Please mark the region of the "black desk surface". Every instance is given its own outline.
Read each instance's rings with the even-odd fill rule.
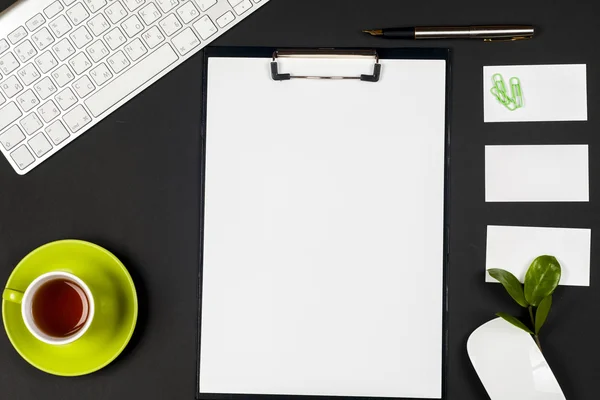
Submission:
[[[500,311],[519,312],[499,285],[484,285],[486,224],[504,224],[600,228],[598,172],[600,168],[599,138],[600,80],[598,46],[600,26],[594,0],[533,0],[519,3],[472,0],[427,0],[423,1],[271,0],[270,4],[214,43],[218,46],[297,46],[326,47],[413,46],[417,44],[375,40],[360,33],[361,28],[410,25],[530,23],[542,28],[536,40],[518,43],[430,42],[421,45],[453,48],[451,219],[449,282],[448,400],[479,400],[488,398],[467,357],[465,344],[470,332]],[[2,286],[19,260],[38,245],[62,238],[79,238],[95,242],[114,252],[128,267],[136,283],[141,305],[136,335],[123,355],[104,370],[82,378],[59,378],[37,371],[18,356],[4,333],[0,333],[0,398],[13,400],[46,399],[66,400],[193,399],[196,387],[196,282],[198,262],[199,159],[199,122],[202,59],[200,53],[114,113],[40,167],[20,178],[4,160],[0,160],[0,280]],[[484,200],[484,144],[525,144],[590,143],[591,203],[579,204],[486,204]],[[483,124],[482,67],[486,64],[588,63],[589,122],[496,124]],[[597,399],[600,374],[596,361],[600,353],[597,337],[600,324],[600,282],[593,268],[590,288],[559,288],[542,341],[546,356],[569,400]],[[591,263],[597,264],[600,246],[594,235]],[[12,0],[0,0],[0,9],[6,8]]]

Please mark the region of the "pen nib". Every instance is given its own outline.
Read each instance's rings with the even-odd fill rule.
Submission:
[[[364,30],[361,32],[372,35],[373,36],[379,36],[383,35],[383,30]]]

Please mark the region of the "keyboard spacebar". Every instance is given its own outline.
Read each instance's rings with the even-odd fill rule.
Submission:
[[[98,117],[105,112],[160,73],[176,61],[178,57],[170,45],[166,43],[151,54],[95,93],[84,102],[94,116]]]

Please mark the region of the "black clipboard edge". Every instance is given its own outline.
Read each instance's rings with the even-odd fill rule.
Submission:
[[[319,396],[291,395],[234,394],[200,393],[200,355],[202,308],[201,304],[202,294],[202,277],[204,234],[205,164],[206,146],[206,129],[208,94],[207,86],[208,82],[208,62],[210,57],[238,57],[242,58],[257,57],[269,58],[279,48],[269,47],[209,47],[203,50],[202,83],[202,103],[200,127],[200,155],[199,159],[200,175],[200,195],[201,202],[199,216],[199,254],[197,300],[198,301],[196,347],[196,400],[340,400],[341,398],[355,400],[448,400],[448,347],[449,341],[448,322],[448,286],[450,227],[450,199],[451,165],[450,160],[451,128],[450,119],[452,112],[452,53],[450,49],[444,48],[344,48],[348,50],[376,50],[381,59],[407,59],[440,60],[446,61],[446,82],[445,159],[444,195],[443,284],[443,307],[442,328],[443,332],[442,355],[442,399],[371,397]],[[315,48],[297,48],[301,50],[307,50]]]

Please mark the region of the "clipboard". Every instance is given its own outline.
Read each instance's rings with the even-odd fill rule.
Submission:
[[[330,49],[210,48],[205,50],[201,144],[201,199],[198,332],[197,399],[312,399],[357,398],[446,399],[448,219],[450,58],[448,49]],[[384,115],[375,115],[373,102],[384,100]],[[419,71],[402,79],[402,71]],[[398,254],[406,253],[407,266]]]

